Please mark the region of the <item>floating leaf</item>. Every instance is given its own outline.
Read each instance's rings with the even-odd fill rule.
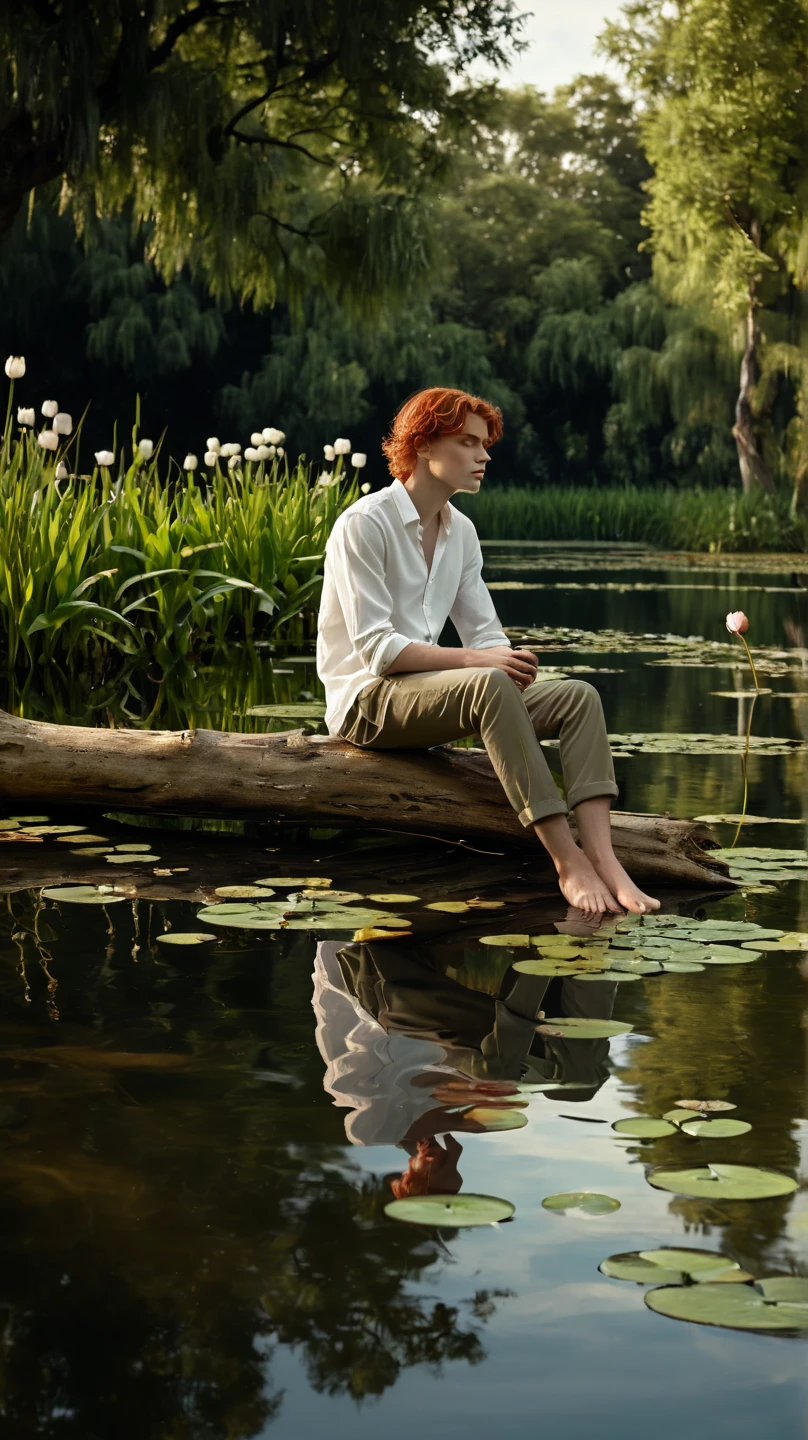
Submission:
[[[276,719],[298,719],[315,718],[319,719],[325,716],[325,703],[317,701],[307,702],[266,704],[249,707],[244,713],[248,715]]]
[[[140,853],[151,852],[152,847],[150,843],[134,842],[127,842],[114,845],[116,852],[127,853]]]
[[[600,1216],[611,1213],[621,1208],[621,1202],[604,1194],[595,1192],[566,1192],[547,1197],[541,1201],[542,1207],[555,1213],[565,1214],[571,1211],[579,1211],[589,1216]]]
[[[217,936],[203,932],[167,932],[155,937],[159,943],[186,946],[193,946],[215,941]]]
[[[808,1278],[802,1276],[786,1275],[763,1278],[757,1282],[757,1288],[767,1301],[808,1307]]]
[[[749,1132],[752,1127],[749,1122],[733,1119],[716,1118],[718,1119],[693,1119],[682,1123],[681,1128],[684,1133],[697,1138],[731,1138]]]
[[[146,864],[159,862],[161,857],[152,853],[142,854],[123,854],[125,855],[107,853],[105,858],[107,863],[122,865],[141,863],[146,863]]]
[[[536,1028],[541,1035],[559,1031],[564,1037],[572,1039],[593,1039],[606,1038],[629,1033],[635,1028],[628,1023],[596,1018],[566,1016],[558,1019],[545,1018]]]
[[[276,887],[281,890],[289,890],[296,887],[303,887],[323,889],[332,886],[332,878],[316,877],[305,878],[293,877],[275,877],[256,879],[253,883],[265,887]]]
[[[251,905],[245,904],[226,904],[204,907],[197,912],[196,918],[206,924],[255,930],[270,929],[274,930],[280,928],[286,908],[282,904]]]
[[[687,1276],[696,1276],[703,1274],[723,1273],[729,1270],[740,1270],[738,1264],[720,1253],[687,1247],[661,1247],[638,1252],[642,1259],[661,1267],[677,1269]]]
[[[444,901],[430,902],[424,906],[425,909],[430,910],[440,911],[448,913],[466,913],[470,908],[467,902],[463,901]]]
[[[108,843],[108,837],[93,835],[83,831],[81,834],[73,834],[58,836],[56,842],[79,846],[90,845],[99,845]]]
[[[26,833],[34,836],[61,835],[75,835],[84,832],[87,827],[80,825],[68,825],[42,824],[44,825],[26,826]]]
[[[704,1114],[730,1111],[738,1108],[734,1103],[723,1100],[711,1100],[686,1099],[676,1102],[678,1108],[690,1111],[697,1111]]]
[[[746,1330],[777,1331],[796,1331],[808,1328],[808,1306],[767,1300],[762,1289],[766,1281],[759,1281],[753,1285],[731,1285],[665,1286],[646,1292],[645,1304],[658,1314],[694,1323]]]
[[[741,948],[745,949],[757,946],[768,952],[773,951],[783,951],[798,952],[808,950],[808,933],[802,932],[783,932],[777,940],[767,941],[764,945],[758,940],[744,942]]]
[[[304,888],[297,893],[304,899],[316,899],[321,905],[343,905],[366,899],[363,893],[352,891],[339,891],[330,889],[326,890],[319,888]]]
[[[667,960],[661,963],[663,970],[670,973],[679,974],[702,972],[705,968],[705,964],[686,961],[669,961]]]
[[[530,945],[530,936],[526,934],[506,934],[504,935],[493,935],[480,937],[480,943],[485,945],[494,946],[499,946],[505,948],[522,947],[526,947]]]
[[[612,1129],[618,1133],[642,1139],[654,1139],[676,1133],[675,1125],[663,1119],[639,1116],[613,1122]]]
[[[524,1127],[529,1119],[525,1113],[514,1105],[513,1107],[487,1106],[475,1107],[464,1112],[464,1119],[473,1121],[481,1125],[487,1131],[494,1132],[512,1130]]]
[[[16,815],[9,818],[9,823],[22,824],[40,824],[49,823],[50,817],[46,816],[22,816]]]
[[[87,885],[75,885],[71,886],[44,888],[41,893],[44,898],[53,899],[57,901],[84,904],[106,904],[124,900],[127,896],[123,893],[116,893],[115,887]]]
[[[399,938],[409,936],[413,933],[411,929],[390,929],[368,926],[356,930],[351,938],[354,943],[364,943]]]
[[[83,849],[71,849],[69,853],[74,855],[95,857],[109,854],[111,846],[103,846],[95,847],[91,846]]]
[[[219,897],[234,899],[246,899],[260,897],[274,894],[273,890],[268,887],[251,884],[234,884],[214,888],[214,893]]]
[[[673,1124],[679,1126],[685,1122],[693,1120],[693,1112],[689,1109],[682,1109],[676,1108],[664,1113],[663,1118]]]
[[[580,981],[589,982],[618,983],[642,980],[642,975],[630,970],[620,970],[609,969],[593,971],[576,971],[574,978]],[[515,969],[521,968],[516,965]]]
[[[407,903],[417,903],[421,897],[415,895],[394,893],[368,894],[367,899],[375,903],[396,905]]]
[[[745,1166],[714,1164],[708,1167],[673,1170],[660,1167],[651,1171],[646,1178],[656,1188],[691,1197],[722,1201],[763,1199],[792,1193],[797,1187],[797,1181],[779,1172],[767,1169]]]
[[[493,1196],[470,1194],[446,1195],[434,1195],[412,1196],[389,1202],[384,1208],[384,1213],[390,1218],[416,1224],[459,1228],[494,1224],[511,1218],[515,1211],[515,1206],[508,1201]]]
[[[681,1282],[684,1274],[678,1270],[669,1270],[640,1258],[639,1252],[626,1252],[606,1258],[598,1267],[600,1272],[612,1279],[648,1285],[673,1284]]]

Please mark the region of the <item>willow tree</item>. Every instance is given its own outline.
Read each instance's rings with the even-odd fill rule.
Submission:
[[[602,47],[622,64],[644,103],[643,138],[654,173],[647,186],[649,200],[644,217],[650,228],[658,283],[675,302],[708,304],[744,336],[733,431],[744,490],[775,490],[775,477],[766,442],[770,421],[771,386],[760,387],[765,343],[764,309],[782,318],[767,322],[776,330],[796,323],[795,291],[804,284],[808,267],[808,226],[806,220],[808,173],[808,9],[804,0],[706,0],[639,0],[626,8],[623,20],[606,28]]]
[[[271,304],[281,290],[298,307],[306,291],[322,285],[360,305],[411,286],[428,264],[428,243],[417,196],[447,162],[448,138],[474,102],[457,79],[479,54],[497,64],[519,43],[514,0],[350,0],[81,0],[0,0],[0,239],[36,188],[59,182],[82,226],[129,206],[136,224],[151,222],[151,257],[166,279],[185,268],[225,302],[234,296]]]

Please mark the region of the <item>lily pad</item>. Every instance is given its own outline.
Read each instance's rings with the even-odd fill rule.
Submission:
[[[758,1281],[757,1286],[767,1301],[808,1307],[808,1278],[802,1276],[786,1275],[762,1278]]]
[[[701,972],[705,969],[705,965],[701,963],[685,961],[669,961],[667,960],[661,963],[663,970],[670,973],[688,974]]]
[[[16,815],[9,818],[10,822],[20,824],[43,824],[49,822],[50,817],[46,816],[29,815],[25,816]]]
[[[676,1133],[676,1126],[666,1120],[653,1117],[645,1117],[639,1116],[613,1122],[612,1129],[618,1133],[641,1139],[652,1139],[659,1138]]]
[[[412,936],[412,929],[389,929],[372,926],[367,926],[356,930],[352,936],[352,942],[357,943],[366,943]]]
[[[683,1271],[672,1269],[668,1269],[640,1258],[639,1252],[626,1252],[609,1257],[599,1265],[599,1271],[608,1277],[613,1279],[648,1285],[679,1284],[683,1278]]]
[[[683,1108],[676,1108],[664,1113],[663,1118],[668,1121],[673,1125],[680,1126],[684,1123],[693,1119],[693,1114],[692,1110]]]
[[[697,1138],[731,1138],[749,1132],[752,1127],[749,1122],[730,1118],[716,1118],[714,1119],[693,1119],[682,1123],[681,1128],[684,1133]]]
[[[78,834],[70,834],[57,837],[57,842],[76,846],[108,844],[108,837],[93,835],[86,832]]]
[[[276,887],[280,890],[290,890],[294,888],[301,887],[324,889],[332,885],[332,879],[318,876],[302,878],[298,877],[277,877],[273,877],[256,879],[253,883],[265,887]]]
[[[498,946],[504,948],[515,948],[528,947],[531,942],[529,934],[518,933],[520,934],[507,934],[483,936],[479,937],[481,945]]]
[[[808,1329],[808,1305],[766,1298],[763,1287],[768,1282],[764,1280],[751,1285],[731,1285],[665,1286],[646,1292],[645,1304],[656,1313],[688,1322],[743,1330],[780,1331],[796,1331]]]
[[[524,1127],[528,1121],[527,1115],[514,1105],[513,1107],[485,1106],[475,1107],[464,1112],[464,1119],[473,1121],[483,1126],[486,1131],[494,1132],[512,1130]]]
[[[389,893],[370,894],[366,898],[375,903],[393,905],[397,905],[407,903],[417,903],[421,897],[409,894]]]
[[[74,835],[85,832],[86,826],[75,825],[37,824],[39,825],[26,825],[25,829],[27,834],[38,836],[55,835]]]
[[[791,1193],[797,1188],[797,1181],[777,1171],[755,1167],[719,1164],[714,1164],[707,1167],[673,1170],[661,1167],[653,1170],[647,1176],[649,1183],[656,1188],[691,1197],[722,1201],[766,1199]]]
[[[280,927],[286,908],[283,904],[244,904],[224,904],[204,907],[197,912],[196,918],[205,924],[254,930],[270,929],[274,930]]]
[[[69,853],[74,855],[94,857],[110,854],[111,847],[107,845],[105,846],[91,846],[81,849],[71,849]]]
[[[693,1277],[704,1274],[722,1273],[729,1270],[740,1270],[738,1264],[720,1253],[685,1247],[661,1247],[638,1252],[643,1259],[659,1266],[678,1269],[685,1275]]]
[[[430,902],[424,906],[425,909],[439,911],[447,913],[464,913],[469,911],[470,907],[468,903],[464,901],[454,901],[449,900],[443,901]]]
[[[808,950],[808,933],[802,932],[782,932],[779,938],[762,944],[760,940],[748,941],[741,944],[743,949],[758,947],[768,952],[773,951],[780,951],[799,952]]]
[[[321,718],[325,716],[325,703],[317,701],[312,702],[301,702],[285,704],[279,703],[260,705],[250,707],[245,711],[246,715],[278,719],[294,719]]]
[[[612,1213],[621,1208],[621,1202],[604,1194],[595,1192],[564,1192],[547,1197],[542,1200],[542,1208],[561,1214],[578,1211],[588,1216],[601,1216]]]
[[[222,898],[237,899],[246,899],[263,897],[276,893],[271,888],[253,884],[232,885],[216,887],[214,893]]]
[[[152,863],[159,862],[160,856],[149,852],[145,854],[106,854],[106,862],[115,865],[124,865],[140,863]]]
[[[623,970],[607,969],[609,970],[585,971],[576,972],[574,976],[576,980],[588,982],[619,983],[639,981],[643,978],[641,974],[628,970]]]
[[[116,843],[114,847],[116,852],[127,853],[140,853],[151,852],[152,848],[151,843],[137,842]]]
[[[183,946],[194,946],[215,941],[217,936],[203,932],[167,932],[155,937],[159,943]]]
[[[44,888],[41,893],[44,898],[52,899],[62,902],[82,904],[106,904],[118,902],[127,898],[125,894],[116,892],[116,887],[86,885],[74,885],[68,886]]]
[[[632,1024],[597,1018],[587,1018],[568,1016],[559,1018],[546,1018],[536,1027],[539,1034],[556,1033],[560,1032],[564,1037],[571,1039],[593,1039],[606,1038],[629,1033],[634,1029]]]
[[[383,1212],[390,1218],[416,1224],[457,1228],[495,1224],[511,1218],[516,1210],[511,1202],[496,1197],[468,1193],[455,1195],[434,1195],[412,1196],[389,1202]]]
[[[688,1111],[696,1111],[702,1114],[725,1112],[738,1108],[734,1103],[719,1099],[717,1100],[684,1099],[676,1102],[678,1108]]]
[[[296,893],[304,899],[313,899],[318,901],[320,905],[343,905],[366,899],[363,893],[348,890],[340,891],[330,889],[326,890],[319,888],[305,888]]]

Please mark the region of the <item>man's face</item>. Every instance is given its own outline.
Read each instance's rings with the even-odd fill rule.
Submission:
[[[432,475],[453,489],[475,493],[479,490],[490,457],[485,447],[488,436],[488,426],[484,419],[471,411],[467,411],[461,432],[435,439],[418,448],[419,458],[426,460]]]

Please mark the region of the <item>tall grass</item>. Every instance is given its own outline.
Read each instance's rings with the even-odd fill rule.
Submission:
[[[455,495],[452,502],[472,518],[481,539],[506,540],[634,541],[669,549],[715,552],[802,551],[808,548],[808,533],[804,524],[789,519],[790,496],[746,495],[728,490],[623,487],[581,489],[556,485],[531,489],[513,486],[484,489],[476,496]]]
[[[311,466],[280,461],[248,463],[235,472],[215,466],[199,483],[190,470],[160,477],[157,455],[146,463],[138,455],[115,475],[106,467],[56,480],[59,455],[43,451],[30,431],[10,436],[8,424],[0,455],[0,639],[9,678],[54,665],[103,677],[111,651],[133,666],[146,663],[163,676],[201,652],[215,650],[231,639],[267,638],[283,627],[296,644],[311,634],[321,580],[325,542],[338,514],[359,496],[358,472],[344,473],[338,459],[332,484],[314,484]]]

